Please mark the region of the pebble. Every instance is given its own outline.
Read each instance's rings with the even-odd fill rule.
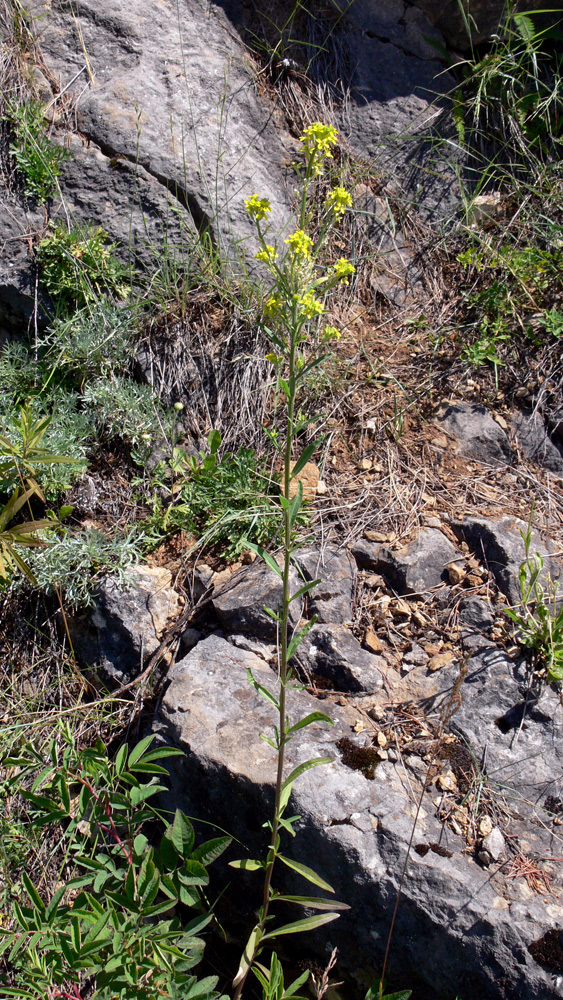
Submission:
[[[449,664],[454,658],[452,652],[445,652],[432,656],[428,662],[427,667],[429,671],[433,672],[438,670]]]
[[[378,654],[382,652],[384,648],[384,645],[373,629],[368,629],[364,637],[364,647],[373,653]]]

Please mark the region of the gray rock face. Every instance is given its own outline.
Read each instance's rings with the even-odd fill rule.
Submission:
[[[377,543],[371,542],[364,538],[360,538],[353,543],[351,547],[351,551],[359,568],[376,571],[379,566],[379,558],[382,546],[381,543]]]
[[[463,12],[456,0],[445,0],[439,3],[434,0],[415,0],[416,6],[427,15],[431,22],[439,29],[450,44],[465,51],[471,46],[466,24],[471,25],[471,42],[475,44],[488,40],[496,33],[502,18],[506,11],[506,6],[503,0],[465,0]],[[516,3],[513,9],[527,12],[545,8],[541,0],[525,0],[525,3]],[[557,3],[552,6],[557,8]]]
[[[120,684],[127,682],[142,669],[144,659],[156,651],[166,625],[178,615],[181,609],[179,596],[171,587],[172,576],[168,569],[144,566],[129,570],[130,584],[122,585],[113,577],[107,576],[100,583],[94,611],[86,624],[75,619],[72,624],[73,638],[79,656],[88,668],[98,669],[104,680]]]
[[[459,537],[467,542],[480,558],[484,560],[494,576],[499,589],[503,592],[512,604],[520,604],[519,568],[525,557],[525,547],[521,532],[526,533],[528,527],[525,522],[507,516],[495,521],[472,517],[468,517],[461,521],[452,521],[451,526]],[[548,572],[555,583],[559,580],[562,570],[561,562],[550,554],[554,551],[552,544],[543,542],[538,532],[534,530],[531,539],[530,556],[539,553],[544,560],[544,569],[539,581],[545,586]]]
[[[313,626],[298,650],[297,658],[307,672],[314,673],[315,679],[323,678],[329,681],[337,691],[372,693],[382,687],[387,664],[383,657],[372,654],[365,650],[351,632],[342,626],[318,624]]]
[[[338,624],[351,621],[353,614],[353,603],[356,573],[356,566],[354,560],[346,549],[330,546],[320,547],[309,547],[298,550],[295,554],[296,561],[306,581],[320,578],[320,582],[309,595],[311,610],[319,622]]]
[[[434,818],[431,797],[426,796],[419,815],[414,844],[440,844],[440,851],[413,852],[409,861],[391,956],[390,978],[402,985],[421,988],[417,996],[448,1000],[457,995],[493,1000],[522,995],[531,1000],[555,1000],[560,995],[550,976],[532,958],[526,947],[554,923],[547,897],[523,903],[512,879],[501,897],[489,871],[483,872],[463,850],[463,842]],[[321,724],[299,731],[288,747],[287,769],[316,756],[333,756],[332,764],[307,771],[295,785],[289,811],[301,814],[297,837],[290,844],[291,857],[315,869],[336,888],[336,896],[352,907],[329,927],[329,934],[314,934],[329,947],[344,945],[339,957],[342,967],[361,976],[380,966],[416,806],[418,783],[412,772],[407,783],[399,766],[383,760],[376,768],[372,780],[343,763],[337,742],[350,734],[356,720],[356,710],[324,700],[321,707],[335,720],[333,729]],[[172,760],[172,804],[192,815],[219,824],[241,839],[234,856],[252,856],[265,849],[265,835],[260,825],[271,805],[275,766],[273,750],[259,738],[259,732],[270,734],[273,722],[270,707],[246,681],[248,666],[261,684],[272,689],[275,677],[263,661],[213,635],[170,670],[168,685],[154,726],[161,738],[184,749],[186,756]],[[303,692],[291,691],[288,712],[292,720],[318,709],[320,703]],[[238,899],[238,909],[259,899],[259,879],[250,879]],[[303,887],[281,869],[275,876],[275,887],[295,892]]]
[[[527,458],[557,475],[563,478],[563,452],[551,439],[543,419],[537,414],[524,415],[520,414],[513,420],[513,429],[519,446]]]
[[[436,416],[436,424],[459,441],[458,450],[460,454],[492,466],[511,464],[514,460],[514,455],[505,433],[483,406],[465,403],[452,403],[441,409]]]
[[[397,592],[401,594],[417,593],[425,591],[437,586],[444,581],[446,565],[458,556],[459,552],[440,530],[425,527],[410,545],[400,550],[391,550],[383,546],[379,554],[378,570],[384,574]]]
[[[224,630],[231,633],[242,633],[261,640],[276,641],[276,622],[264,611],[265,606],[277,613],[282,597],[282,584],[280,578],[265,564],[257,560],[250,565],[243,567],[226,580],[215,586],[212,598],[212,605]],[[295,601],[290,606],[291,623],[295,625],[299,619],[301,601]],[[301,587],[302,581],[296,571],[291,569],[291,585],[293,594]]]

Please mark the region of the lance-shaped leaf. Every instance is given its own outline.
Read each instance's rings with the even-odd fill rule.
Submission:
[[[258,925],[253,930],[245,947],[237,973],[233,981],[234,988],[243,980],[252,964],[253,960],[257,953],[262,937],[262,931]]]
[[[293,467],[291,474],[291,478],[294,479],[309,461],[320,444],[321,444],[322,438],[318,438],[307,446]]]
[[[280,799],[280,811],[284,810],[290,798],[293,785],[297,779],[304,773],[311,768],[325,764],[332,763],[334,758],[330,757],[321,757],[312,759],[304,762],[294,769],[282,785]]]
[[[274,557],[264,549],[264,547],[248,541],[246,544],[248,549],[254,552],[261,557],[268,566],[277,576],[281,578],[283,574]]]
[[[325,899],[321,897],[315,897],[292,895],[275,895],[272,900],[274,902],[291,902],[304,907],[319,910],[344,911],[352,908],[347,904],[329,899]]]
[[[283,935],[303,932],[313,930],[323,925],[333,921],[339,917],[339,913],[334,912],[332,913],[325,913],[312,916],[284,925],[283,926],[263,935],[262,941]]]
[[[324,722],[332,726],[334,725],[334,721],[324,713],[318,712],[313,712],[304,717],[296,723],[294,724],[287,730],[287,734],[291,733],[306,727],[316,722]]]
[[[334,893],[333,887],[314,871],[307,866],[278,853],[277,858],[281,861],[288,867],[296,871],[313,884],[329,892]]]
[[[291,595],[290,599],[290,603],[294,601],[299,599],[316,587],[321,581],[320,578],[309,582],[302,586],[298,591]]]
[[[254,689],[261,694],[261,696],[279,711],[279,703],[269,690],[257,682],[252,673],[251,669],[247,668],[247,676],[248,680]]]

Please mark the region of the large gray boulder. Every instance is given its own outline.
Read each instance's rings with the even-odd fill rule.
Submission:
[[[321,580],[309,594],[309,601],[311,612],[320,623],[341,624],[351,621],[353,614],[353,605],[356,575],[356,567],[355,562],[348,550],[333,545],[321,546],[309,546],[297,550],[293,556],[306,581]]]
[[[551,437],[544,421],[539,413],[532,413],[526,414],[522,413],[516,415],[512,422],[512,428],[519,446],[526,457],[559,477],[563,479],[563,449]]]
[[[282,581],[277,574],[259,559],[248,566],[244,566],[232,574],[228,572],[215,584],[212,596],[212,606],[225,632],[250,636],[259,640],[276,641],[278,625],[266,609],[278,613],[283,597]],[[290,605],[290,623],[295,626],[300,618],[301,601],[297,600]],[[296,593],[303,584],[296,570],[292,568],[290,572],[290,581],[292,593]]]
[[[341,946],[339,960],[343,969],[373,979],[381,963],[426,765],[418,758],[404,770],[370,750],[370,768],[352,769],[366,735],[354,736],[358,710],[326,699],[321,703],[304,692],[290,691],[288,710],[291,721],[320,708],[334,719],[334,728],[321,724],[299,731],[288,746],[287,770],[317,756],[333,756],[332,764],[307,771],[295,785],[289,812],[301,815],[296,838],[286,848],[296,860],[315,869],[335,887],[336,897],[352,906],[326,932],[307,937],[307,948]],[[435,818],[433,792],[424,795],[405,878],[391,952],[390,979],[399,986],[419,988],[418,996],[449,1000],[455,995],[495,1000],[517,995],[534,1000],[556,1000],[560,994],[550,975],[533,958],[528,947],[559,923],[563,910],[548,896],[522,896],[517,881],[481,869],[466,851],[463,840]],[[254,856],[265,849],[265,834],[260,826],[272,805],[275,753],[258,735],[272,733],[272,708],[246,680],[248,667],[263,686],[275,690],[275,675],[261,659],[214,636],[198,644],[186,658],[172,667],[154,726],[162,739],[183,749],[185,756],[172,761],[172,789],[168,804],[229,830],[239,840],[234,857]],[[250,922],[261,892],[258,877],[239,883],[233,907]],[[275,886],[294,892],[304,888],[283,871],[276,872]]]

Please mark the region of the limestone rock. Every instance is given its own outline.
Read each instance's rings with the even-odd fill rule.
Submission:
[[[515,459],[506,434],[483,406],[460,402],[448,404],[440,408],[435,419],[441,428],[458,440],[458,452],[465,456],[493,466],[511,464]]]
[[[172,575],[166,568],[142,565],[128,571],[128,583],[122,584],[115,577],[107,576],[99,583],[94,611],[86,622],[74,619],[72,623],[73,641],[80,659],[88,667],[99,671],[104,680],[120,684],[127,682],[142,669],[144,660],[157,650],[165,627],[178,616],[181,610],[180,597],[172,587]]]
[[[262,560],[257,560],[250,565],[243,567],[213,588],[212,605],[225,632],[245,634],[260,640],[275,641],[277,632],[276,623],[264,609],[268,608],[277,612],[282,599],[282,581]],[[295,601],[290,606],[291,621],[295,625],[299,619],[301,601]],[[292,592],[296,592],[303,583],[295,569],[291,569],[291,579]]]
[[[387,665],[384,659],[365,650],[351,632],[342,626],[315,624],[297,651],[297,660],[304,665],[306,674],[308,671],[331,682],[334,688],[340,691],[371,693],[382,687]]]
[[[520,414],[513,421],[513,429],[519,446],[527,458],[557,475],[563,478],[563,451],[551,439],[544,421],[539,414]]]
[[[367,540],[366,538],[359,538],[351,545],[351,551],[360,569],[375,570],[379,570],[379,558],[382,547],[380,543]]]
[[[331,545],[321,547],[308,547],[296,550],[295,559],[306,581],[320,578],[320,583],[309,593],[311,611],[320,623],[339,624],[350,621],[353,616],[353,603],[356,573],[356,565],[348,550]]]
[[[440,530],[425,527],[419,533],[416,539],[401,551],[382,547],[379,553],[377,569],[382,572],[398,593],[405,594],[422,592],[437,586],[445,580],[447,564],[456,558],[459,554],[453,545]]]
[[[526,523],[510,516],[506,516],[495,521],[471,516],[461,521],[452,521],[451,525],[458,536],[465,541],[487,565],[492,573],[499,588],[513,605],[520,603],[519,568],[525,557],[525,549],[522,533],[527,534],[528,527]],[[550,554],[555,550],[551,543],[543,541],[537,531],[532,530],[530,555],[538,552],[544,560],[544,569],[539,581],[546,585],[547,572],[555,582],[560,578],[562,569],[561,562]]]
[[[291,856],[318,871],[335,889],[337,897],[352,906],[328,931],[309,936],[308,947],[339,946],[341,967],[359,975],[381,965],[392,909],[416,810],[416,795],[411,795],[399,765],[384,759],[367,773],[346,765],[340,747],[350,745],[356,710],[324,700],[321,708],[333,718],[334,728],[321,724],[299,731],[288,746],[287,771],[304,761],[321,755],[334,757],[330,765],[308,770],[294,785],[289,811],[301,815],[295,839],[291,841]],[[556,1000],[558,992],[549,975],[533,959],[526,946],[551,925],[544,907],[498,908],[498,892],[471,857],[462,852],[463,842],[435,818],[425,799],[415,832],[418,842],[441,845],[443,852],[412,853],[403,888],[400,928],[391,953],[390,980],[406,987],[416,984],[433,997],[478,996],[484,1000],[503,1000],[508,996],[524,996],[530,1000]],[[272,690],[275,676],[263,661],[213,635],[198,645],[187,658],[172,667],[154,726],[162,739],[183,749],[185,756],[169,761],[173,788],[167,804],[224,828],[240,839],[234,857],[262,855],[266,841],[261,824],[271,806],[275,768],[274,751],[258,737],[272,732],[272,708],[248,683],[246,675],[249,666],[260,683]],[[237,881],[235,911],[252,920],[259,892],[256,880]],[[288,710],[291,721],[319,709],[319,702],[304,692],[290,691]],[[276,885],[282,891],[301,892],[304,884],[284,869],[276,873]],[[512,881],[506,884],[510,904],[519,904],[518,891]]]

